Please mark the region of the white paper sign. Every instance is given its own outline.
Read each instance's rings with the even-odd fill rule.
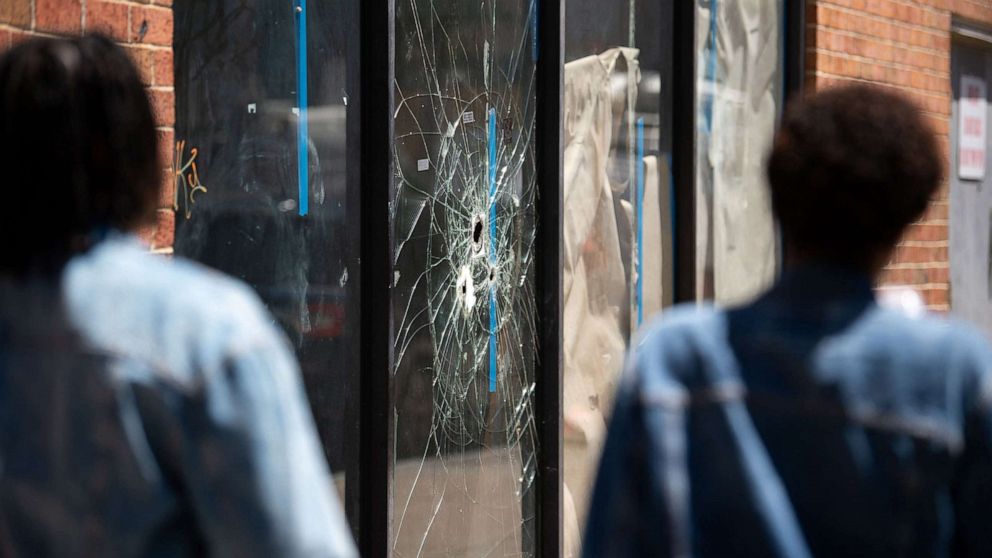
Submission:
[[[981,180],[985,177],[987,133],[986,83],[984,79],[974,76],[962,75],[961,80],[959,111],[958,148],[958,174],[961,179],[970,180]]]
[[[420,159],[417,163],[418,171],[423,172],[429,170],[430,166],[430,162],[429,159]]]

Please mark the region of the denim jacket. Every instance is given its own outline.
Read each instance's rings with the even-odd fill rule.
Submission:
[[[0,556],[172,556],[205,555],[238,557],[355,556],[355,551],[321,451],[296,364],[283,337],[254,294],[242,284],[188,262],[150,255],[134,238],[114,234],[84,254],[71,259],[58,277],[0,281]]]
[[[619,390],[591,506],[584,550],[586,556],[806,557],[811,556],[992,556],[992,353],[981,335],[946,319],[911,319],[876,305],[868,278],[832,269],[808,268],[788,272],[768,293],[749,306],[730,311],[678,307],[644,333],[632,352]]]

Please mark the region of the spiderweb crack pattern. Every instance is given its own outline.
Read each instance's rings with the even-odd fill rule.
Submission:
[[[533,273],[536,186],[534,160],[535,60],[532,0],[468,2],[461,0],[401,0],[396,7],[396,59],[394,156],[396,172],[391,205],[395,283],[392,290],[394,453],[391,551],[397,556],[533,556],[535,512],[533,485],[536,468],[537,435],[533,409],[536,313]]]

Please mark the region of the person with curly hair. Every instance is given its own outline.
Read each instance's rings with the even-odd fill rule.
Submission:
[[[817,92],[789,106],[766,164],[773,211],[781,227],[785,267],[775,285],[753,302],[729,309],[678,307],[643,332],[629,356],[603,454],[584,545],[585,556],[805,557],[810,556],[992,556],[992,352],[982,334],[945,318],[915,317],[879,306],[872,288],[905,229],[923,215],[945,172],[938,143],[922,111],[905,96],[890,89],[854,84]]]

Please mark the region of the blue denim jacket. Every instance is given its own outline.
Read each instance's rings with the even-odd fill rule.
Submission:
[[[355,556],[355,551],[321,451],[296,364],[283,337],[248,287],[191,263],[152,256],[132,238],[116,234],[68,263],[59,278],[0,281],[0,556],[172,556],[205,555],[238,557]]]
[[[876,305],[868,278],[824,268],[807,268],[786,273],[772,290],[749,306],[730,311],[678,307],[644,333],[631,354],[617,398],[591,506],[584,550],[586,556],[806,557],[811,556],[992,556],[992,354],[981,335],[943,318],[910,319]]]

